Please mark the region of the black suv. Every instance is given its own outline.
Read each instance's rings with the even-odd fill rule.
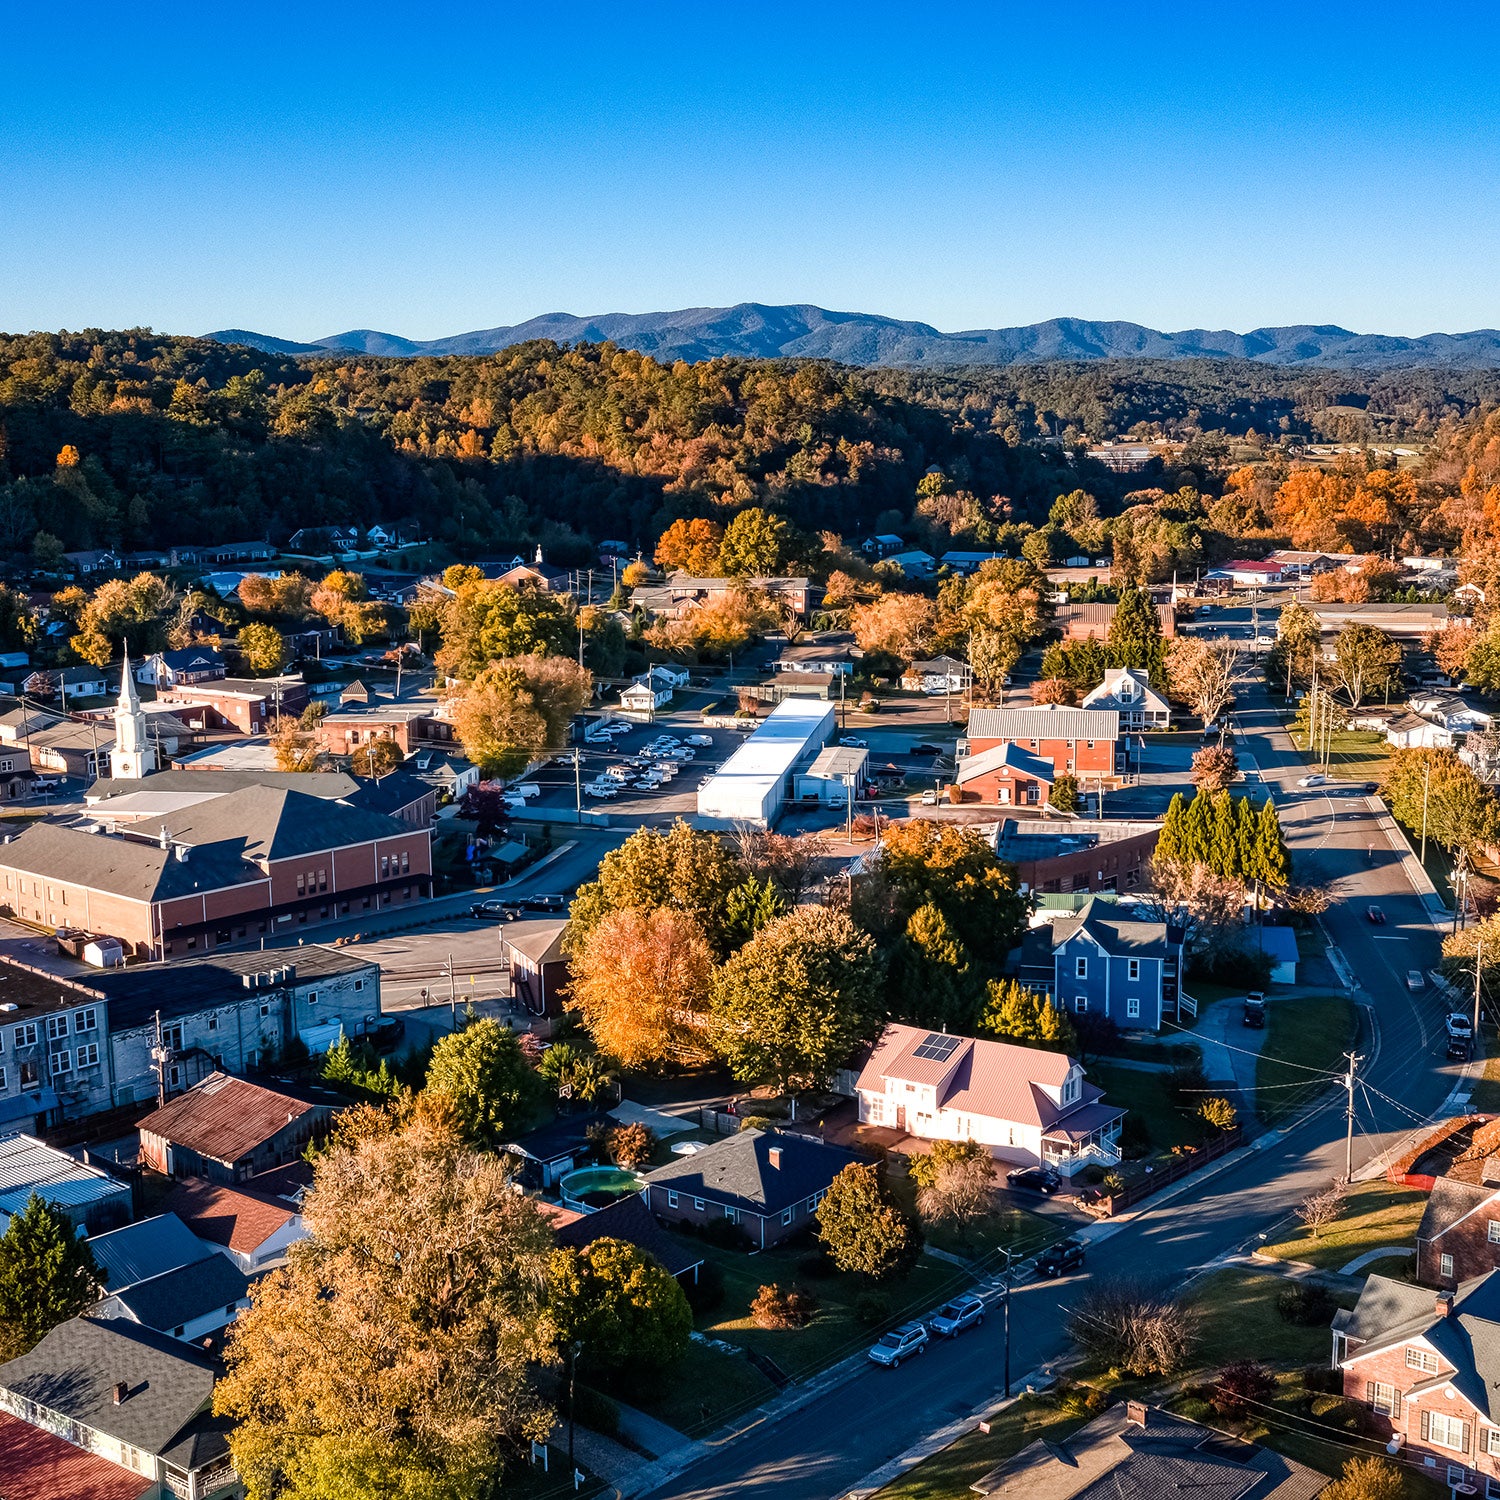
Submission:
[[[1037,1258],[1035,1265],[1038,1275],[1051,1279],[1081,1267],[1085,1258],[1085,1244],[1073,1236],[1053,1244]]]
[[[1054,1168],[1038,1166],[1014,1170],[1008,1174],[1007,1181],[1010,1188],[1027,1190],[1044,1195],[1051,1195],[1061,1186],[1062,1178]]]
[[[537,894],[523,897],[520,903],[527,910],[557,913],[566,910],[568,903],[567,897],[561,894]]]

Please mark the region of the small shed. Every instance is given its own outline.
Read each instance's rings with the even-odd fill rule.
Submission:
[[[1298,949],[1295,932],[1288,926],[1264,926],[1252,929],[1252,942],[1272,960],[1272,969],[1269,977],[1271,983],[1292,985],[1297,982]]]
[[[821,751],[810,766],[796,777],[796,796],[799,801],[816,801],[826,806],[846,807],[851,793],[857,799],[866,784],[866,765],[869,755],[868,749],[832,746]]]

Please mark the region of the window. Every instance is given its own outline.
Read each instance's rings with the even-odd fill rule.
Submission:
[[[35,1061],[22,1061],[19,1065],[20,1086],[24,1089],[35,1089],[40,1087],[40,1082],[38,1066]]]
[[[184,1333],[185,1325],[177,1325],[174,1329],[173,1336],[181,1339]]]
[[[327,882],[326,869],[320,867],[317,872],[318,891],[322,892],[327,890]]]
[[[1084,995],[1076,995],[1074,1001],[1075,1013],[1080,1014],[1085,1014],[1088,1010],[1088,997]]]
[[[97,1024],[95,1010],[92,1006],[74,1013],[73,1025],[76,1033],[94,1030]]]
[[[701,1212],[704,1210],[704,1199],[696,1197],[693,1200],[693,1206],[696,1211]]]
[[[356,979],[354,982],[354,990],[358,992],[362,991],[363,985],[363,979]]]
[[[14,1041],[16,1048],[36,1045],[38,1038],[38,1031],[35,1023],[25,1023],[14,1027]]]
[[[1431,1374],[1437,1373],[1438,1367],[1438,1361],[1435,1353],[1418,1348],[1408,1346],[1405,1351],[1405,1362],[1408,1368],[1416,1369]],[[1451,1257],[1444,1257],[1445,1260],[1451,1260]]]
[[[781,1218],[781,1222],[783,1226],[789,1226],[793,1221],[793,1210],[789,1208],[783,1211]]]
[[[7,1079],[5,1067],[0,1067],[0,1092],[3,1092],[7,1086]]]
[[[1447,1466],[1446,1481],[1450,1488],[1465,1484],[1467,1477],[1465,1465],[1451,1463]]]
[[[51,1069],[53,1076],[64,1075],[72,1071],[72,1057],[69,1049],[61,1049],[52,1055],[51,1062]]]
[[[1444,1278],[1450,1278],[1453,1276],[1454,1268],[1453,1258],[1451,1254],[1444,1254],[1440,1256],[1440,1275]]]
[[[213,1013],[208,1016],[207,1026],[208,1032],[217,1032],[219,1029],[219,1017],[217,1013]]]
[[[1500,1454],[1500,1428],[1492,1428],[1485,1429],[1485,1451],[1490,1454]]]
[[[67,1013],[49,1016],[47,1020],[48,1039],[56,1039],[66,1037],[69,1033],[69,1019]]]
[[[1488,1223],[1488,1240],[1492,1243],[1500,1242],[1500,1220],[1491,1219]]]
[[[389,877],[390,871],[389,867],[390,863],[389,856],[382,854],[381,859],[380,878],[385,879]]]
[[[1140,960],[1136,959],[1129,959],[1127,966],[1127,976],[1130,981],[1137,981],[1140,977]]]
[[[300,871],[296,876],[296,893],[300,896],[304,894],[305,890],[305,877]]]
[[[99,1048],[97,1043],[88,1043],[79,1046],[76,1050],[76,1060],[78,1068],[97,1066],[99,1061]]]
[[[1075,977],[1082,979],[1087,977],[1088,971],[1088,960],[1084,957],[1078,957],[1075,961]]]
[[[1140,1015],[1140,1001],[1138,997],[1129,997],[1127,1000],[1127,1019],[1138,1019]]]
[[[183,1029],[181,1023],[174,1023],[162,1028],[162,1035],[163,1045],[170,1050],[179,1051],[183,1050]]]
[[[310,991],[307,996],[307,1002],[309,1006],[315,1006],[318,1002],[318,996],[316,991]]]
[[[1439,1412],[1424,1413],[1427,1440],[1434,1446],[1461,1452],[1465,1451],[1464,1434],[1465,1424],[1460,1418]]]
[[[1380,1382],[1371,1382],[1368,1393],[1370,1405],[1375,1412],[1382,1415],[1391,1416],[1398,1414],[1396,1403],[1396,1393],[1394,1385]]]
[[[261,1019],[269,1016],[270,1012],[270,1004],[266,1001],[261,1001],[259,1010]]]
[[[674,1191],[668,1191],[667,1197],[668,1201],[668,1208],[678,1208],[678,1194]]]
[[[725,1219],[732,1223],[739,1223],[739,1212],[736,1208],[726,1205],[724,1209],[724,1215]]]
[[[401,874],[408,874],[410,870],[410,863],[409,852],[403,851],[400,856],[401,862]]]

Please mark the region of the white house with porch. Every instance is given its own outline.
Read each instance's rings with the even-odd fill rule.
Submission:
[[[1116,710],[1120,716],[1120,727],[1127,730],[1166,729],[1170,727],[1171,709],[1167,699],[1150,685],[1148,674],[1143,670],[1125,667],[1106,670],[1103,681],[1086,695],[1080,706],[1087,709]]]
[[[675,692],[687,685],[690,676],[686,670],[662,665],[651,667],[649,672],[633,680],[619,695],[620,706],[626,713],[649,714],[669,704]]]
[[[1085,1081],[1080,1063],[1064,1054],[893,1024],[881,1034],[857,1074],[844,1074],[840,1082],[856,1097],[860,1123],[891,1128],[922,1140],[976,1140],[1003,1162],[1027,1165],[1046,1164],[1068,1176],[1089,1164],[1112,1165],[1121,1160],[1118,1139],[1124,1111],[1105,1104],[1101,1090]]]

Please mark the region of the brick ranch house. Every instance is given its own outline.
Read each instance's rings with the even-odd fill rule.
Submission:
[[[1500,1268],[1500,1186],[1488,1181],[1464,1181],[1450,1175],[1436,1178],[1416,1235],[1417,1262],[1416,1278],[1423,1286],[1451,1288]],[[1483,1164],[1487,1175],[1494,1170],[1488,1160]]]
[[[1500,1277],[1491,1272],[1452,1291],[1434,1292],[1375,1274],[1369,1276],[1354,1310],[1339,1310],[1332,1323],[1333,1365],[1343,1371],[1344,1395],[1363,1404],[1373,1413],[1378,1430],[1404,1447],[1408,1462],[1418,1462],[1439,1482],[1451,1488],[1468,1485],[1493,1500],[1500,1496]]]

